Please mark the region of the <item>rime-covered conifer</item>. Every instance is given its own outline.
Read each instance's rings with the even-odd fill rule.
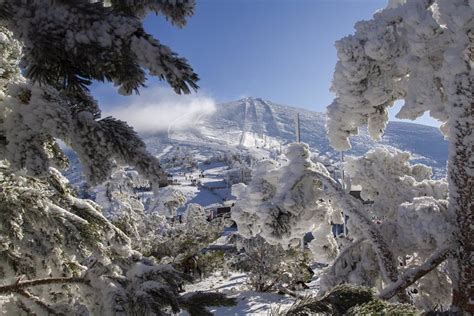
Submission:
[[[2,27],[2,51],[3,67],[0,106],[0,158],[9,160],[11,168],[18,170],[24,168],[33,176],[46,175],[50,166],[64,167],[55,160],[59,151],[54,139],[60,139],[76,151],[84,167],[84,171],[89,182],[96,184],[106,180],[116,163],[131,165],[150,179],[156,186],[165,185],[166,178],[156,158],[148,154],[143,143],[126,123],[112,118],[100,118],[100,108],[87,89],[94,80],[112,82],[116,85],[120,93],[129,94],[145,86],[146,72],[168,82],[177,93],[188,93],[197,87],[196,82],[198,78],[186,61],[145,31],[141,21],[148,12],[153,11],[163,15],[177,26],[184,26],[187,17],[193,13],[194,1],[88,1],[84,0],[64,1],[37,0],[33,1],[0,1],[0,23]]]
[[[338,284],[350,283],[378,288],[380,296],[386,299],[396,295],[401,302],[413,302],[419,307],[430,311],[435,305],[449,305],[450,280],[443,269],[454,244],[455,221],[452,211],[447,207],[448,186],[445,180],[431,180],[431,169],[422,165],[411,165],[408,153],[379,148],[369,152],[363,157],[348,159],[345,167],[353,185],[361,186],[360,199],[343,190],[340,183],[333,178],[322,164],[311,162],[307,144],[291,144],[287,149],[287,163],[280,166],[269,161],[257,165],[249,186],[239,185],[240,193],[233,216],[238,225],[239,232],[245,236],[260,235],[271,243],[287,246],[299,241],[308,232],[312,232],[314,239],[309,245],[315,261],[329,265],[320,276],[321,295]],[[342,223],[341,210],[348,216],[348,237],[339,242],[333,236],[330,223]],[[417,295],[407,295],[406,288],[416,289]]]
[[[189,294],[179,297],[181,275],[169,265],[163,265],[135,250],[128,235],[105,217],[99,205],[92,201],[77,198],[73,190],[55,167],[67,167],[67,161],[56,141],[60,139],[77,153],[83,165],[85,174],[90,184],[105,182],[119,164],[134,166],[156,188],[166,183],[166,177],[156,158],[147,152],[143,143],[126,123],[110,117],[101,118],[99,107],[87,89],[93,80],[113,82],[122,94],[130,94],[145,85],[146,72],[169,83],[177,93],[187,93],[196,88],[197,76],[186,61],[143,30],[142,20],[150,10],[164,15],[175,25],[182,26],[193,11],[194,1],[51,1],[47,0],[19,1],[0,0],[0,263],[2,311],[9,314],[142,315],[160,315],[175,313],[184,307],[192,315],[199,315],[210,304],[232,303],[221,295]],[[139,209],[139,201],[132,202],[131,194],[111,196],[110,210],[127,206],[130,214]],[[118,177],[123,175],[119,170],[113,174]]]
[[[396,100],[404,100],[404,104],[396,117],[406,119],[416,119],[426,112],[443,123],[441,129],[449,141],[448,179],[449,187],[449,207],[456,218],[456,268],[452,268],[453,294],[453,310],[474,313],[474,269],[472,264],[474,252],[474,215],[473,211],[474,165],[472,160],[474,144],[473,127],[474,116],[473,95],[473,81],[474,9],[472,1],[460,0],[392,0],[387,8],[376,13],[372,20],[359,22],[355,24],[356,31],[354,35],[347,36],[336,43],[339,58],[334,75],[332,88],[337,97],[328,108],[328,134],[334,149],[345,150],[350,148],[349,137],[358,133],[358,128],[366,124],[373,139],[380,139],[388,120],[388,111]]]

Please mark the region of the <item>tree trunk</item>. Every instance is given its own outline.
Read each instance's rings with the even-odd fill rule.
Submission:
[[[449,157],[448,166],[449,188],[449,206],[456,216],[457,225],[456,238],[458,243],[456,265],[453,281],[453,295],[452,299],[453,311],[468,314],[474,314],[474,211],[473,207],[474,191],[474,155],[473,151],[474,145],[473,125],[474,117],[474,103],[472,89],[474,83],[469,73],[457,76],[456,81],[456,94],[452,96],[449,123]]]

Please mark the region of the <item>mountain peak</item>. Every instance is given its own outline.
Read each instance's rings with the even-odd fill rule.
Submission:
[[[212,114],[202,115],[192,124],[192,128],[169,128],[168,133],[168,138],[183,143],[204,146],[215,150],[224,146],[228,151],[232,148],[246,148],[257,149],[278,147],[296,141],[296,114],[299,113],[301,140],[309,145],[312,149],[330,157],[340,156],[330,147],[325,128],[326,119],[325,114],[274,103],[258,97],[246,97],[239,100],[220,104]],[[358,156],[377,146],[389,146],[412,152],[414,156],[414,162],[421,162],[436,168],[436,174],[444,175],[447,156],[447,143],[435,128],[421,125],[393,122],[388,125],[381,142],[375,143],[368,134],[366,129],[361,129],[359,135],[351,138],[353,148],[348,154]]]
[[[264,99],[259,97],[255,97],[250,96],[241,99],[237,101],[240,102],[246,102],[257,103],[261,103],[272,102],[268,100],[264,100]]]

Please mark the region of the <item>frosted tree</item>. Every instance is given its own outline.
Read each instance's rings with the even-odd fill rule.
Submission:
[[[117,167],[112,173],[107,181],[99,185],[94,188],[95,197],[94,201],[101,206],[102,212],[107,219],[122,230],[125,234],[131,238],[133,247],[135,247],[141,244],[140,231],[140,227],[145,216],[145,207],[143,199],[137,194],[136,189],[149,188],[149,182],[138,174],[136,171],[121,167]]]
[[[84,172],[89,182],[95,184],[105,181],[114,168],[114,162],[133,166],[157,186],[166,185],[166,178],[156,158],[146,152],[144,144],[126,123],[109,117],[101,119],[99,107],[87,89],[93,80],[114,82],[120,93],[129,94],[144,86],[146,78],[145,69],[150,74],[168,82],[177,93],[188,93],[197,87],[196,82],[198,78],[186,61],[143,30],[142,19],[146,14],[152,11],[163,15],[175,25],[184,26],[187,17],[193,13],[194,1],[58,1],[40,0],[26,1],[0,1],[0,19],[2,27],[2,59],[9,59],[2,64],[2,73],[0,109],[0,158],[9,160],[11,168],[16,170],[24,168],[32,175],[39,176],[47,173],[49,166],[65,167],[57,161],[60,151],[54,139],[60,139],[76,151],[84,167]]]
[[[80,158],[88,181],[93,185],[106,180],[117,164],[129,164],[148,177],[155,188],[165,184],[166,178],[156,158],[146,152],[144,144],[127,124],[109,117],[101,120],[99,107],[87,89],[93,80],[114,82],[121,93],[129,94],[145,84],[145,71],[168,82],[178,94],[196,88],[197,76],[186,62],[143,30],[142,20],[148,12],[153,11],[164,15],[175,25],[182,26],[193,11],[193,1],[56,1],[43,0],[29,1],[7,1],[0,1],[0,212],[2,218],[0,226],[0,267],[1,281],[2,310],[12,314],[75,314],[79,315],[154,314],[175,313],[184,307],[191,315],[209,315],[204,306],[231,303],[219,294],[178,295],[180,276],[170,265],[160,265],[133,249],[128,236],[103,216],[100,207],[94,202],[77,198],[67,182],[53,166],[64,168],[68,164],[55,139],[60,139],[76,151]]]
[[[342,221],[340,210],[332,208],[323,189],[321,182],[314,178],[313,174],[318,173],[329,174],[322,164],[311,162],[308,146],[304,144],[290,144],[286,150],[286,157],[289,162],[280,168],[277,162],[270,160],[265,160],[258,163],[252,173],[252,180],[249,185],[241,184],[233,185],[233,193],[238,196],[238,201],[232,212],[232,218],[238,223],[239,233],[245,237],[260,235],[272,244],[288,245],[308,232],[318,228],[327,234],[318,240],[321,248],[325,250],[329,259],[334,255],[337,247],[332,237],[330,221],[341,223]]]
[[[308,259],[301,250],[298,244],[294,245],[295,247],[284,249],[281,244],[272,245],[265,241],[265,239],[258,235],[254,237],[244,238],[238,235],[232,235],[229,241],[234,244],[240,252],[228,259],[232,268],[241,271],[245,271],[247,275],[247,283],[252,291],[263,292],[281,291],[292,294],[291,290],[299,287],[310,279],[311,279],[313,271],[307,266]]]
[[[169,218],[174,218],[177,214],[177,209],[183,205],[186,201],[186,197],[181,191],[170,186],[165,188],[161,189],[151,198],[147,202],[147,211],[156,213]]]
[[[147,214],[143,221],[144,225],[141,230],[143,252],[147,253],[154,256],[162,262],[167,263],[179,264],[188,258],[199,254],[202,249],[208,246],[220,237],[224,227],[228,224],[224,219],[220,218],[210,221],[207,220],[208,214],[203,207],[197,204],[189,204],[182,216],[182,220],[172,222],[164,216],[157,213]]]
[[[220,236],[227,222],[220,218],[208,222],[208,212],[198,204],[189,204],[181,215],[177,215],[177,209],[183,206],[186,200],[182,192],[171,187],[161,188],[156,194],[141,194],[136,192],[136,188],[146,187],[149,183],[135,171],[119,167],[113,172],[108,181],[96,188],[96,202],[101,205],[104,216],[123,231],[131,240],[133,249],[154,257],[162,262],[178,264],[188,257],[198,254],[204,248]]]
[[[307,144],[291,144],[287,150],[288,162],[279,168],[269,160],[259,165],[249,186],[239,185],[240,193],[233,216],[242,235],[249,236],[259,235],[272,243],[287,246],[303,237],[305,233],[311,231],[315,238],[309,245],[316,261],[329,264],[321,278],[321,295],[340,283],[351,283],[377,288],[381,298],[388,299],[396,296],[401,302],[413,302],[421,308],[430,310],[437,305],[447,305],[451,286],[444,272],[447,267],[445,260],[451,254],[455,224],[452,211],[447,207],[448,185],[444,180],[431,180],[431,170],[423,165],[410,165],[410,154],[386,149],[376,149],[359,158],[349,158],[345,167],[354,184],[362,186],[361,199],[356,198],[343,190],[339,182],[330,177],[324,166],[311,162]],[[349,217],[348,226],[350,234],[348,239],[338,245],[331,233],[330,222],[336,223],[342,221],[340,214],[342,208]],[[408,295],[406,288],[419,294]]]
[[[131,241],[132,248],[144,254],[151,255],[161,262],[177,264],[177,266],[187,258],[198,254],[201,250],[220,237],[225,225],[229,224],[224,219],[218,218],[210,222],[208,220],[208,212],[198,204],[189,204],[182,215],[177,216],[177,209],[186,203],[185,196],[179,191],[170,187],[162,188],[155,194],[140,195],[136,192],[136,188],[148,187],[148,182],[135,171],[119,167],[112,174],[106,182],[96,188],[96,202],[101,206],[104,216],[127,235]]]
[[[347,280],[356,284],[382,288],[382,282],[389,286],[379,292],[380,297],[389,298],[408,286],[414,293],[411,298],[418,307],[429,310],[438,305],[449,306],[450,282],[444,270],[446,266],[443,262],[451,252],[455,224],[452,213],[447,207],[447,183],[443,180],[431,180],[431,170],[423,165],[411,165],[409,161],[411,156],[407,153],[382,149],[376,149],[359,158],[348,158],[345,169],[353,184],[362,186],[361,198],[366,204],[361,205],[358,200],[349,195],[344,196],[348,203],[354,203],[369,216],[375,224],[371,226],[381,239],[376,241],[386,245],[390,255],[401,268],[397,268],[397,279],[388,281],[384,278],[378,265],[379,250],[372,246],[374,242],[372,235],[360,230],[363,226],[350,219],[348,223],[350,236],[355,240],[344,249],[322,278],[322,288],[329,288]],[[416,284],[405,283],[411,271],[420,273],[417,278],[411,278]],[[430,273],[426,275],[420,272]]]
[[[178,295],[181,276],[169,265],[160,265],[133,249],[130,238],[103,216],[100,208],[94,201],[77,199],[67,180],[56,170],[51,168],[47,177],[41,180],[15,173],[7,166],[0,164],[0,246],[0,272],[2,279],[0,287],[1,309],[9,314],[49,314],[53,315],[74,313],[78,315],[157,314],[168,311],[178,312],[181,308],[186,309],[231,302],[221,295],[213,293],[207,298],[191,293],[184,297]]]
[[[458,0],[410,0],[406,1],[392,1],[387,8],[375,14],[372,20],[356,23],[356,34],[345,37],[336,43],[339,58],[333,80],[333,88],[337,97],[328,108],[328,134],[334,149],[345,150],[350,148],[348,137],[357,134],[359,126],[367,125],[373,139],[380,139],[388,120],[388,111],[397,99],[403,99],[405,103],[398,114],[398,118],[415,119],[426,112],[443,123],[442,129],[449,141],[448,181],[449,185],[449,206],[456,218],[456,259],[457,267],[453,269],[453,310],[474,313],[473,287],[474,271],[472,265],[474,230],[474,223],[472,207],[474,165],[472,160],[474,144],[473,129],[474,108],[472,99],[473,73],[474,7],[472,1]]]
[[[255,253],[259,254],[259,249],[272,249],[270,245],[261,244],[258,239],[253,241],[254,236],[259,236],[272,245],[283,246],[286,250],[290,247],[299,247],[301,239],[307,232],[313,232],[317,236],[311,244],[317,261],[324,263],[332,262],[337,255],[338,251],[337,243],[332,234],[331,223],[342,223],[341,208],[331,201],[325,191],[321,181],[315,178],[314,174],[322,174],[326,177],[330,176],[324,165],[311,161],[309,149],[306,144],[290,144],[286,149],[287,163],[280,167],[277,162],[270,160],[259,161],[252,172],[252,180],[248,185],[238,184],[233,186],[233,194],[237,194],[237,201],[232,212],[232,219],[237,222],[239,234],[250,240],[247,246],[251,251],[253,244],[257,245]],[[270,260],[277,261],[277,259],[267,258],[271,267],[277,263],[270,264]]]

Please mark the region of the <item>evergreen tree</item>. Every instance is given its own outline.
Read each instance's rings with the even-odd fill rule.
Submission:
[[[163,15],[175,25],[184,26],[187,17],[193,13],[194,1],[92,1],[85,0],[63,1],[36,0],[32,1],[1,1],[0,14],[4,46],[3,53],[11,70],[3,70],[2,91],[0,106],[0,159],[7,159],[14,170],[26,168],[32,176],[46,175],[50,165],[58,166],[57,158],[59,151],[54,139],[60,139],[76,151],[84,167],[85,175],[91,183],[96,184],[106,180],[116,162],[133,166],[158,186],[166,184],[166,177],[162,171],[156,158],[146,152],[144,144],[126,123],[109,117],[100,119],[100,109],[87,88],[94,80],[112,82],[117,86],[120,93],[129,94],[144,86],[146,79],[145,71],[169,83],[177,93],[188,93],[197,87],[196,82],[198,78],[186,61],[143,30],[142,20],[148,12],[153,11]]]
[[[17,174],[5,165],[0,165],[0,271],[2,282],[0,286],[1,309],[11,315],[25,314],[78,315],[163,315],[171,311],[177,312],[182,308],[197,308],[202,301],[201,309],[208,305],[217,305],[233,303],[222,295],[210,293],[206,302],[200,293],[188,293],[185,298],[178,295],[183,277],[169,265],[161,264],[135,250],[129,237],[104,217],[99,206],[94,202],[77,198],[67,180],[56,170],[51,168],[48,176],[42,180]],[[198,295],[194,302],[193,295]]]
[[[155,157],[146,152],[144,144],[126,123],[112,118],[100,118],[100,109],[88,89],[93,80],[113,82],[121,93],[129,94],[144,86],[146,78],[145,71],[169,83],[177,93],[187,93],[196,88],[198,78],[186,61],[143,30],[142,20],[149,11],[160,13],[177,26],[184,26],[186,18],[193,13],[194,1],[134,1],[44,0],[22,1],[0,0],[0,263],[2,310],[10,314],[93,315],[166,315],[184,308],[192,315],[210,314],[204,307],[233,303],[220,294],[205,293],[178,295],[181,275],[168,265],[160,265],[133,249],[129,237],[102,215],[100,207],[94,202],[77,198],[64,177],[53,167],[66,168],[67,161],[55,139],[60,139],[76,151],[84,167],[85,174],[90,184],[97,184],[106,180],[117,164],[132,165],[157,188],[166,184],[167,178]]]
[[[474,9],[472,1],[460,0],[391,0],[389,7],[376,13],[371,21],[360,21],[355,25],[356,31],[354,35],[347,36],[336,43],[339,58],[334,75],[332,88],[336,94],[336,99],[328,108],[328,134],[334,148],[341,150],[350,149],[348,137],[357,133],[360,126],[367,125],[370,133],[374,139],[380,139],[388,120],[388,110],[396,100],[405,100],[404,104],[396,117],[406,119],[416,119],[426,112],[444,123],[441,129],[449,140],[448,180],[449,186],[449,206],[456,219],[456,267],[450,269],[453,285],[453,311],[474,313],[474,270],[473,266],[474,240],[473,190],[474,186],[474,166],[472,158],[474,154],[473,120],[474,116],[473,95],[473,77]]]
[[[287,248],[295,239],[298,243],[307,232],[312,232],[315,239],[308,244],[315,261],[329,265],[320,275],[321,288],[318,295],[326,293],[339,284],[350,283],[378,288],[380,297],[387,300],[395,296],[402,302],[412,302],[422,309],[431,310],[437,305],[447,305],[451,288],[450,281],[443,270],[445,260],[451,254],[455,222],[452,211],[447,207],[448,186],[445,180],[431,180],[431,170],[423,165],[410,165],[410,154],[380,148],[369,152],[361,158],[348,158],[345,168],[353,184],[362,186],[360,199],[344,191],[339,182],[333,178],[322,164],[311,162],[307,144],[289,144],[286,154],[288,162],[280,167],[268,160],[257,165],[249,185],[238,185],[240,193],[231,217],[237,222],[239,233],[247,237],[259,235],[272,244],[280,244]],[[330,223],[342,223],[341,209],[349,216],[347,226],[350,233],[347,238],[334,238]],[[408,295],[406,288],[418,293]]]

